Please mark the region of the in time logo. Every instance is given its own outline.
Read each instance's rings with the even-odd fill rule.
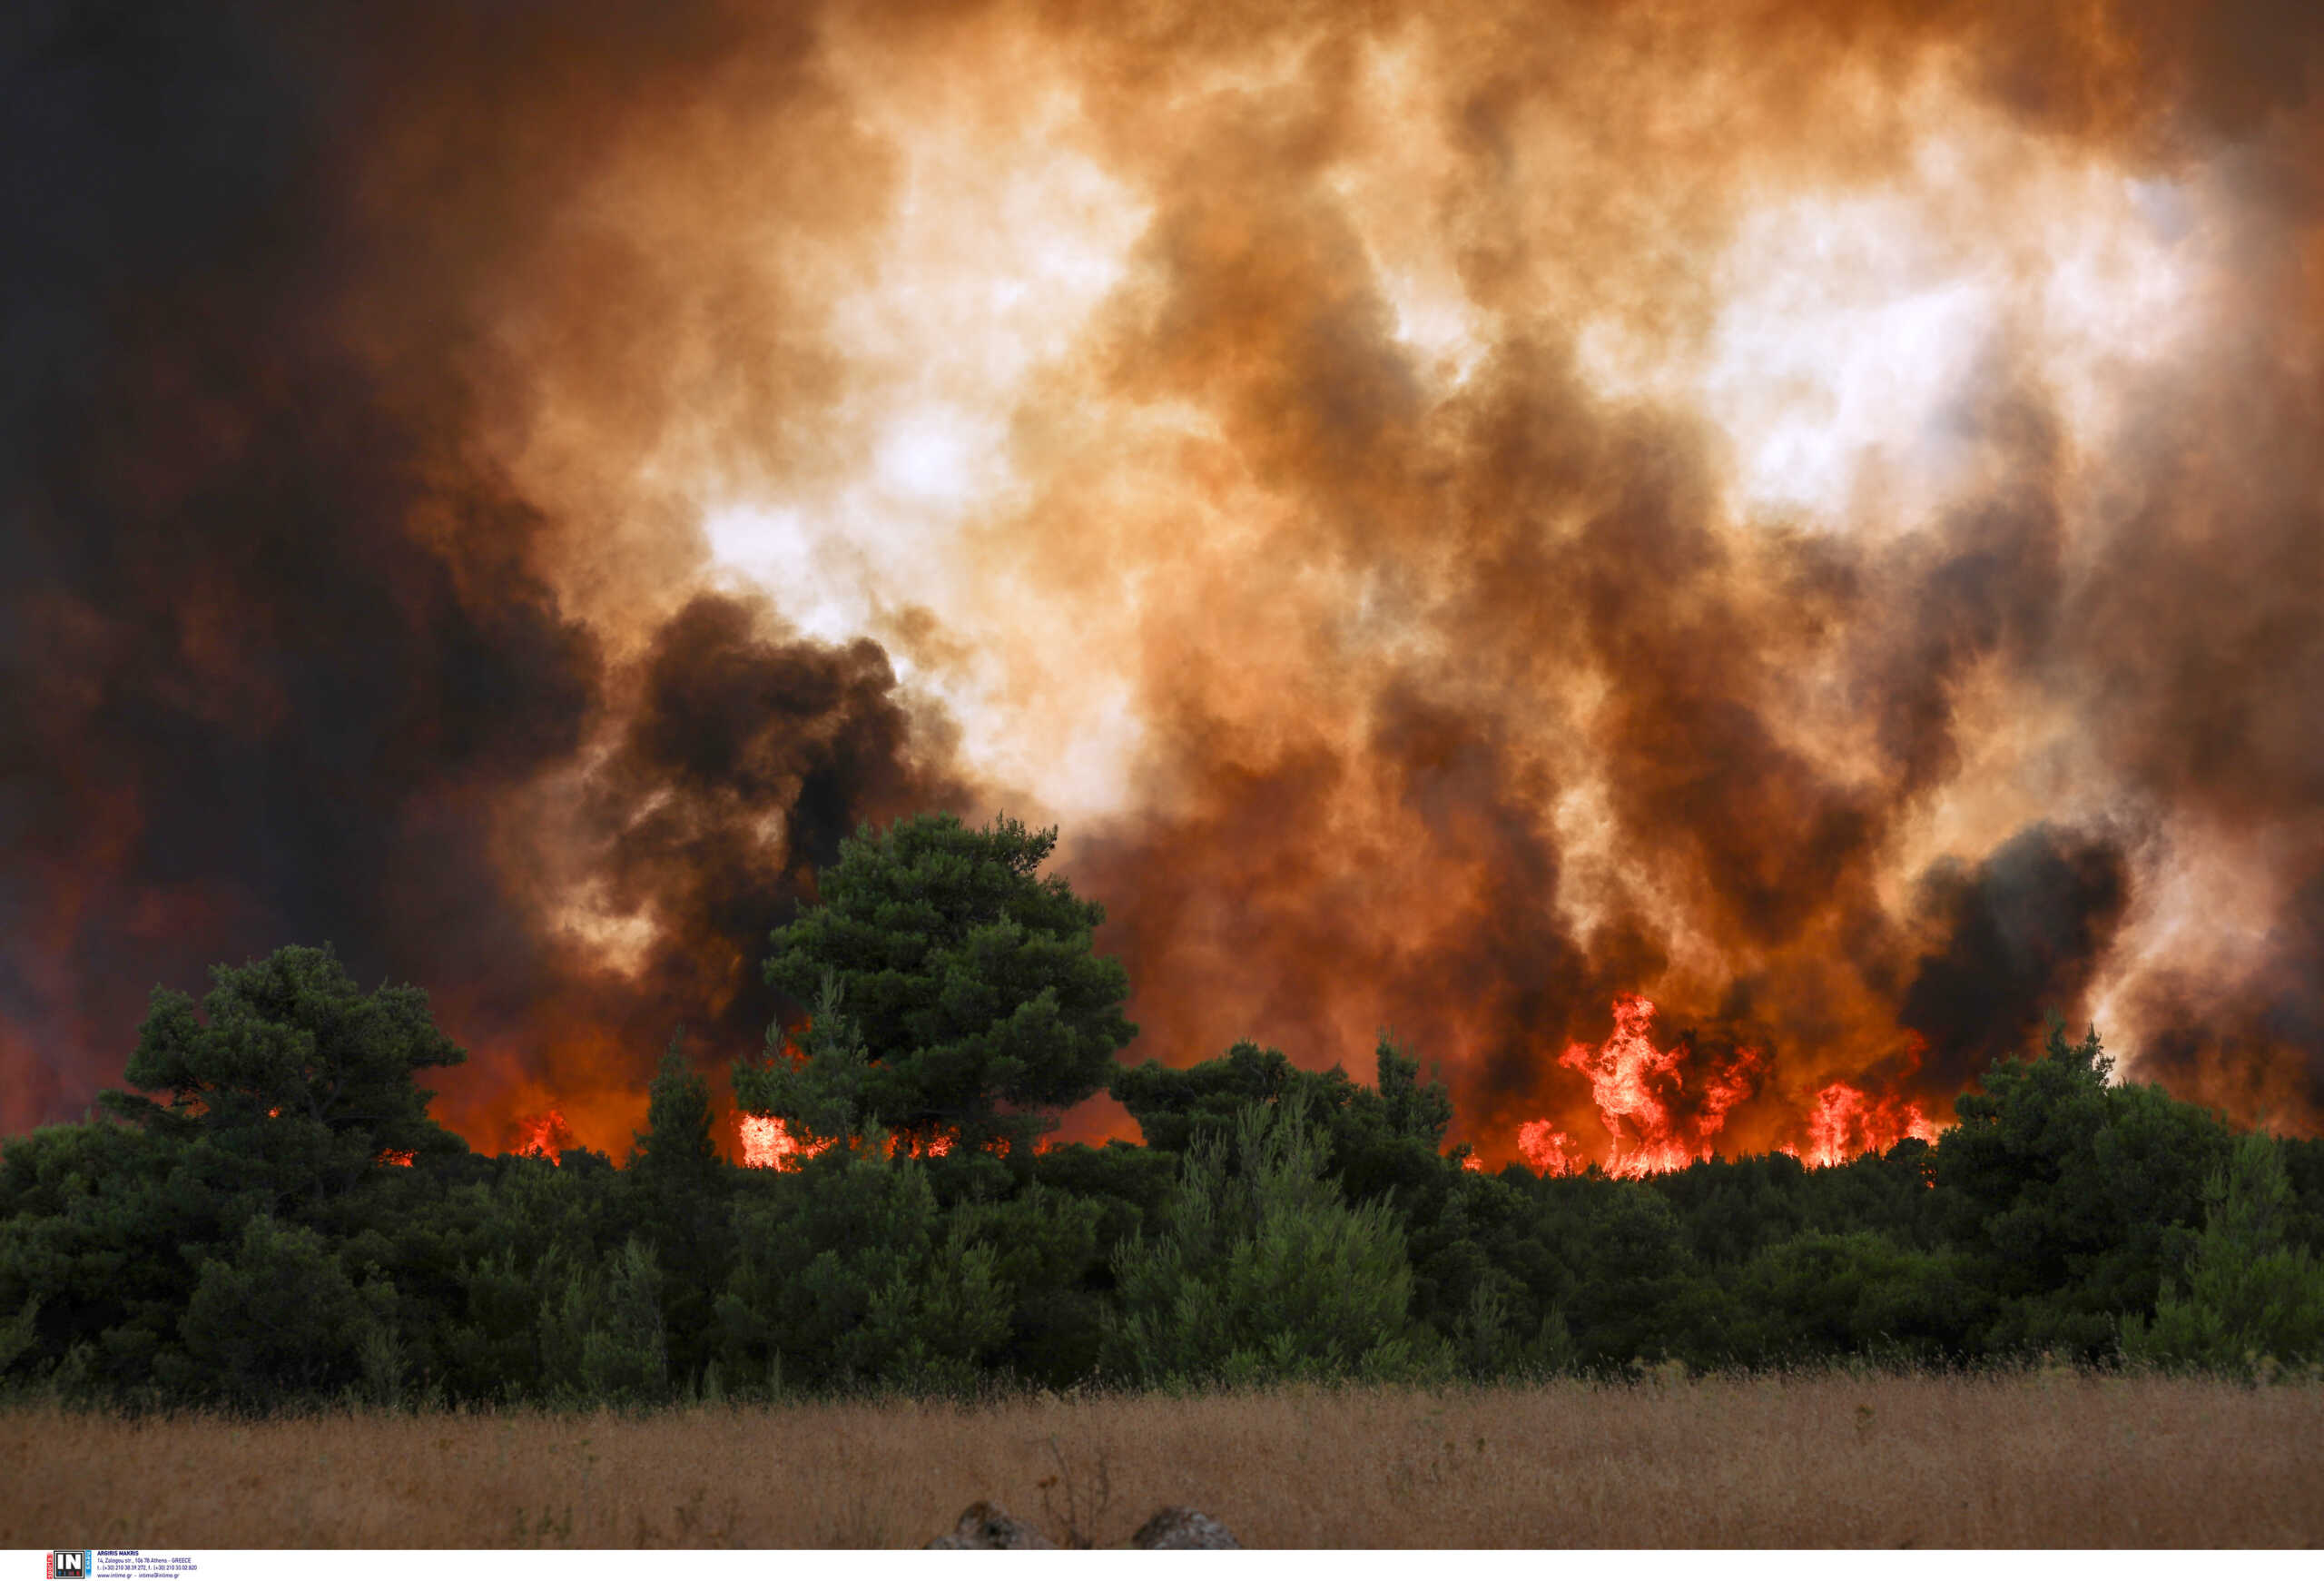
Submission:
[[[91,1550],[52,1550],[48,1552],[47,1576],[50,1581],[84,1581],[93,1572]]]

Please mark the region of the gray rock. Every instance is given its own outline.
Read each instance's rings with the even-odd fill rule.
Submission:
[[[931,1549],[1050,1549],[1056,1546],[1033,1527],[1012,1517],[1004,1508],[981,1499],[964,1509],[952,1532],[939,1537],[925,1546]]]
[[[1152,1517],[1131,1537],[1130,1547],[1137,1549],[1238,1549],[1240,1546],[1225,1526],[1211,1517],[1183,1507],[1165,1507]]]

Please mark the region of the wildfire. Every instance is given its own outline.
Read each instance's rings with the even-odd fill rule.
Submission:
[[[1909,1136],[1934,1142],[1939,1131],[1916,1102],[1895,1098],[1874,1098],[1846,1082],[1834,1082],[1821,1090],[1807,1121],[1809,1141],[1801,1161],[1812,1168],[1837,1164],[1867,1152],[1883,1151]]]
[[[1518,1131],[1519,1152],[1528,1164],[1544,1176],[1559,1176],[1581,1173],[1589,1161],[1577,1143],[1547,1120],[1537,1120],[1522,1123]]]
[[[551,1109],[542,1112],[522,1116],[515,1122],[519,1142],[513,1150],[518,1156],[545,1158],[553,1163],[559,1161],[563,1151],[574,1145],[574,1135],[560,1111]]]
[[[415,1161],[415,1151],[384,1148],[376,1155],[375,1162],[381,1166],[413,1168]]]
[[[743,1167],[767,1169],[794,1169],[800,1161],[821,1154],[835,1144],[832,1139],[807,1141],[794,1135],[783,1120],[775,1116],[744,1113],[737,1118]],[[889,1155],[926,1159],[949,1156],[958,1141],[958,1131],[945,1130],[923,1135],[896,1135],[889,1140]]]
[[[1603,1166],[1611,1176],[1631,1178],[1675,1170],[1710,1156],[1728,1112],[1748,1094],[1765,1066],[1765,1056],[1755,1049],[1740,1048],[1722,1062],[1712,1062],[1687,1116],[1675,1115],[1672,1102],[1683,1096],[1690,1048],[1684,1041],[1658,1050],[1648,1033],[1657,1007],[1642,995],[1621,994],[1614,1000],[1615,1030],[1600,1046],[1572,1044],[1558,1062],[1584,1074],[1590,1080],[1593,1100],[1611,1140]],[[1537,1152],[1561,1167],[1536,1162],[1546,1172],[1571,1173],[1587,1165],[1579,1149],[1545,1122],[1532,1122],[1520,1131],[1521,1152],[1531,1131]]]
[[[774,1116],[745,1113],[737,1117],[743,1167],[764,1169],[795,1168],[799,1161],[822,1153],[832,1145],[832,1140],[806,1141],[793,1136],[782,1120]]]
[[[941,1158],[950,1154],[957,1140],[957,1131],[938,1131],[922,1137],[901,1138],[891,1144],[891,1152],[900,1151],[906,1156],[920,1158]]]
[[[1657,1007],[1641,995],[1623,994],[1614,1000],[1615,1031],[1600,1046],[1571,1045],[1558,1062],[1589,1076],[1600,1117],[1612,1141],[1600,1165],[1609,1175],[1630,1179],[1672,1171],[1711,1158],[1729,1112],[1750,1094],[1768,1064],[1763,1052],[1747,1047],[1707,1062],[1684,1040],[1659,1050],[1648,1032]],[[1846,1081],[1835,1081],[1821,1089],[1807,1119],[1807,1143],[1778,1148],[1811,1167],[1824,1167],[1888,1149],[1909,1136],[1934,1142],[1940,1130],[1915,1101],[1895,1096],[1877,1097]],[[1541,1174],[1552,1176],[1581,1173],[1593,1161],[1581,1145],[1544,1118],[1521,1124],[1516,1137],[1520,1156]],[[1687,1092],[1690,1074],[1699,1077],[1696,1092]]]

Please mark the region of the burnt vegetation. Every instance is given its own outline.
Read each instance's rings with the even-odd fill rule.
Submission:
[[[0,1158],[0,1374],[11,1389],[73,1403],[268,1410],[323,1403],[635,1406],[862,1391],[937,1395],[1096,1383],[1176,1390],[1306,1381],[1452,1382],[1858,1362],[1960,1369],[2038,1359],[2275,1378],[2324,1366],[2324,1143],[2247,1133],[2154,1086],[2116,1082],[2096,1031],[2074,1040],[2060,1023],[1986,1065],[1944,1133],[1814,1170],[1784,1154],[1712,1161],[1638,1180],[1484,1170],[1444,1141],[1454,1107],[1413,1052],[1384,1035],[1366,1083],[1247,1042],[1188,1069],[1119,1064],[1127,976],[1090,943],[1103,909],[1039,872],[1055,833],[931,815],[844,841],[818,903],[773,933],[767,977],[815,1004],[730,1073],[743,1114],[790,1141],[776,1167],[744,1167],[722,1157],[711,1087],[672,1041],[626,1167],[596,1151],[483,1156],[430,1121],[419,1075],[462,1060],[412,987],[360,991],[330,949],[295,948],[216,973],[202,1002],[158,989],[121,1092],[95,1117],[10,1140]],[[1108,1083],[1145,1142],[1049,1146],[1054,1113]]]

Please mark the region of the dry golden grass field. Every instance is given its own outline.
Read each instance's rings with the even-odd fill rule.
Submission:
[[[1212,1398],[1033,1398],[979,1407],[862,1404],[694,1409],[629,1418],[603,1414],[341,1415],[251,1423],[187,1416],[141,1422],[31,1408],[10,1409],[0,1459],[0,1546],[28,1546],[70,1532],[100,1546],[918,1546],[946,1528],[970,1501],[989,1497],[1057,1535],[1119,1543],[1160,1504],[1187,1504],[1222,1518],[1247,1546],[2306,1546],[2324,1539],[2324,1389],[2063,1374],[1953,1378],[1835,1375],[1443,1391],[1299,1391]]]

